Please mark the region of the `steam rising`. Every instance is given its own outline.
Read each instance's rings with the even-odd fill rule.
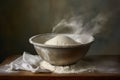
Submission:
[[[100,32],[102,27],[103,27],[106,22],[108,18],[106,17],[109,17],[102,14],[98,14],[97,16],[91,18],[84,16],[86,15],[75,16],[68,19],[64,19],[62,20],[54,27],[53,28],[52,32],[55,33],[66,33],[81,34],[85,34],[94,35]]]

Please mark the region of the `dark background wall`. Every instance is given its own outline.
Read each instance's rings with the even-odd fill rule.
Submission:
[[[103,26],[101,33],[98,34],[94,37],[96,37],[96,41],[95,42],[88,53],[88,55],[93,55],[91,54],[99,55],[104,54],[102,55],[110,54],[108,55],[112,54],[113,55],[120,54],[120,0],[1,0],[0,3],[0,60],[4,59],[7,55],[12,54],[22,54],[23,51],[27,51],[33,54],[36,54],[31,44],[29,44],[28,40],[31,36],[42,33],[46,33],[51,32],[53,26],[59,22],[59,21],[67,16],[69,16],[72,14],[79,15],[82,13],[92,13],[90,12],[97,14],[100,12],[102,12],[106,14],[112,13],[105,25],[106,26]]]

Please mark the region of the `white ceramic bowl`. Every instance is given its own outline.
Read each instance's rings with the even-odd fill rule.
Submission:
[[[56,34],[48,33],[46,34],[42,34],[36,35],[30,38],[29,41],[32,45],[33,44],[34,47],[36,51],[41,58],[46,61],[50,63],[50,64],[57,65],[69,65],[74,63],[83,58],[89,49],[94,40],[94,37],[90,35],[86,35],[72,34],[61,34],[63,35],[69,36],[71,38],[77,42],[79,43],[77,44],[63,46],[51,45],[45,45],[44,43],[48,40],[58,35],[60,35],[60,34]]]

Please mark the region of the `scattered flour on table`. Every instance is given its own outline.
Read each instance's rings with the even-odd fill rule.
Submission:
[[[56,66],[52,65],[49,63],[45,61],[41,61],[43,62],[40,62],[40,66],[44,68],[45,69],[52,71],[54,73],[76,73],[89,72],[95,72],[96,70],[95,66],[93,66],[88,63],[84,61],[80,61],[75,64],[67,66]]]

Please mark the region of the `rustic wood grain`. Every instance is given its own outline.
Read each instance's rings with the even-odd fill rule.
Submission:
[[[98,72],[92,73],[88,73],[72,74],[63,74],[47,73],[34,73],[27,71],[21,71],[17,73],[6,73],[8,74],[4,73],[0,74],[0,80],[10,80],[8,79],[15,80],[80,80],[78,79],[85,80],[102,80],[100,79],[107,80],[119,80],[120,78],[120,73],[96,73]],[[102,56],[94,56],[94,58],[97,59],[105,59],[103,58],[109,59],[113,59],[113,60],[115,59],[120,60],[120,55],[118,56],[119,55],[114,56],[116,55],[112,56],[114,55],[109,56],[111,55],[106,55]],[[0,66],[8,63],[12,61],[18,57],[19,56],[21,55],[11,55],[13,56],[9,56],[5,61],[4,59],[4,62],[0,64]],[[93,56],[90,57],[86,59],[88,60],[92,60],[89,58],[93,57]],[[93,58],[91,59],[95,60]]]

